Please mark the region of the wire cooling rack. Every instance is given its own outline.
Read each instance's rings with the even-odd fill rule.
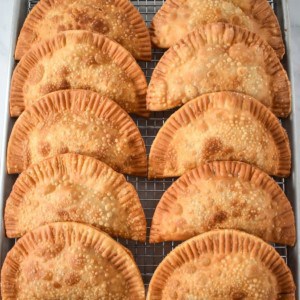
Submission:
[[[146,289],[155,270],[158,265],[163,259],[179,242],[165,242],[157,244],[144,243],[140,243],[128,240],[116,239],[121,243],[130,249],[141,272],[145,285]],[[127,176],[127,180],[133,184],[138,192],[140,198],[144,209],[147,221],[147,241],[148,241],[151,222],[155,208],[164,191],[173,183],[175,179],[149,180],[137,177]],[[173,111],[152,113],[150,118],[147,119],[135,117],[133,118],[137,125],[145,141],[147,152],[148,155],[151,145],[158,131],[174,110]],[[140,12],[148,26],[149,26],[154,15],[165,1],[159,0],[135,0],[131,1]],[[145,74],[148,82],[157,63],[162,56],[164,51],[160,49],[153,49],[152,58],[152,62],[141,62],[139,63]],[[273,244],[274,247],[287,263],[287,247]],[[285,192],[285,183],[283,178],[275,178],[278,184]],[[28,12],[39,1],[37,0],[28,0]],[[276,1],[268,1],[272,7],[276,11]]]

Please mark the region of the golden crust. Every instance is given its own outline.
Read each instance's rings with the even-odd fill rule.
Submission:
[[[33,165],[26,170],[19,176],[7,201],[4,215],[6,235],[11,238],[16,238],[35,228],[48,223],[64,221],[73,221],[92,225],[114,236],[142,241],[146,241],[146,219],[137,193],[132,185],[126,181],[124,176],[116,172],[105,164],[93,158],[74,154],[62,154]]]
[[[167,300],[180,299],[183,295],[187,298],[200,299],[254,299],[258,300],[273,299],[295,299],[295,287],[292,275],[289,269],[283,260],[273,247],[264,242],[260,239],[248,234],[234,230],[216,230],[200,235],[185,242],[174,249],[163,261],[156,270],[150,282],[147,300],[157,300],[162,299]]]
[[[275,50],[278,57],[282,58],[285,52],[285,49],[279,24],[277,18],[268,2],[264,0],[225,0],[210,1],[204,0],[167,0],[153,18],[150,30],[152,43],[158,47],[163,48],[168,48],[192,31],[198,27],[209,23],[220,22],[227,23],[241,27],[257,34],[267,42]],[[188,17],[188,24],[186,21]]]
[[[36,45],[24,56],[15,69],[13,75],[11,84],[10,105],[10,110],[11,116],[19,116],[23,110],[34,103],[39,98],[51,92],[66,89],[81,89],[92,90],[110,98],[115,101],[128,112],[144,116],[148,116],[145,99],[147,87],[145,76],[137,63],[130,53],[117,43],[100,34],[96,34],[86,31],[69,31],[63,32],[50,39]]]
[[[77,153],[97,158],[119,172],[141,176],[147,176],[147,160],[144,142],[137,127],[129,115],[114,102],[94,92],[83,90],[63,90],[46,95],[25,111],[16,122],[9,140],[7,154],[7,165],[8,173],[19,173],[23,171],[30,165],[55,155],[65,153]]]
[[[211,92],[226,91],[240,92],[255,98],[266,106],[275,114],[280,117],[287,117],[291,109],[291,101],[290,84],[286,72],[270,46],[257,35],[239,27],[221,23],[213,23],[198,28],[168,50],[161,59],[154,70],[147,93],[147,106],[151,111],[164,110],[181,105],[200,95]]]
[[[201,165],[197,168],[187,172],[175,182],[171,186],[163,195],[156,208],[151,226],[150,241],[155,243],[165,241],[184,240],[213,229],[238,229],[255,235],[267,241],[293,246],[295,242],[295,220],[291,205],[283,192],[273,179],[265,173],[254,167],[244,163],[228,161],[217,161]]]
[[[277,119],[267,108],[251,97],[241,94],[229,92],[220,92],[203,95],[187,103],[170,117],[157,134],[150,151],[148,177],[153,178],[158,178],[180,176],[186,171],[194,168],[205,162],[219,160],[242,161],[258,167],[265,172],[271,175],[287,177],[290,173],[291,161],[291,154],[287,135]]]
[[[35,45],[46,39],[54,37],[59,32],[78,29],[102,34],[116,41],[129,51],[136,59],[144,60],[148,61],[151,60],[151,45],[149,33],[145,23],[141,15],[131,2],[127,0],[91,0],[87,1],[81,0],[40,0],[31,11],[25,21],[19,36],[16,48],[15,55],[16,60],[20,60],[26,52],[30,50]]]
[[[28,233],[19,240],[7,255],[1,273],[1,291],[3,300],[12,299],[97,299],[145,299],[144,287],[140,273],[133,259],[123,247],[104,233],[84,224],[69,222],[62,222],[42,226]]]

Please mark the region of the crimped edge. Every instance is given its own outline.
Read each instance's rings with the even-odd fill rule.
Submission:
[[[134,53],[133,54],[134,57],[139,60],[150,61],[151,59],[151,44],[150,35],[146,25],[141,15],[135,7],[130,1],[126,0],[117,0],[113,2],[114,6],[122,9],[127,18],[129,22],[133,27],[136,34],[138,38],[138,44],[133,44],[136,52],[140,54]],[[32,39],[32,35],[35,35],[35,30],[39,25],[39,21],[43,19],[46,13],[53,8],[57,3],[53,0],[40,0],[29,13],[24,23],[19,36],[15,52],[15,59],[19,60],[30,50],[32,46],[36,44]],[[67,2],[66,0],[61,2]]]
[[[148,117],[149,113],[147,110],[145,101],[147,89],[147,84],[145,76],[143,72],[131,54],[127,50],[117,43],[102,35],[82,30],[75,30],[63,32],[50,39],[44,41],[44,42],[34,45],[31,50],[26,53],[14,70],[11,82],[10,101],[10,113],[12,117],[18,116],[26,109],[27,105],[25,102],[23,89],[28,77],[30,70],[43,58],[53,52],[64,47],[68,41],[74,40],[79,41],[89,40],[96,47],[104,53],[105,53],[121,68],[132,81],[134,83],[135,91],[137,98],[137,105],[135,111],[127,111],[130,113],[134,113],[141,116]]]
[[[249,234],[235,230],[214,230],[197,236],[187,241],[176,247],[173,251],[168,254],[155,271],[150,283],[147,296],[147,300],[155,300],[162,299],[162,292],[170,276],[181,266],[185,263],[200,258],[202,254],[233,254],[241,253],[245,256],[254,257],[262,262],[262,264],[272,272],[277,280],[279,293],[278,295],[279,299],[295,299],[295,286],[292,275],[290,270],[284,261],[272,246],[266,243],[259,238]]]
[[[280,27],[278,20],[273,10],[268,2],[264,0],[256,0],[252,6],[250,11],[244,11],[250,17],[251,17],[254,22],[258,22],[262,28],[272,30],[272,35],[270,35],[268,39],[264,39],[274,50],[279,59],[282,59],[285,53],[285,48]],[[165,47],[159,43],[157,39],[159,35],[157,31],[162,25],[166,23],[167,17],[168,15],[178,9],[182,5],[186,4],[186,1],[180,0],[166,0],[164,4],[154,16],[149,29],[150,33],[151,41],[153,45],[159,48],[168,48],[173,45]],[[247,27],[243,29],[249,30]],[[255,33],[259,35],[259,32]]]
[[[288,137],[286,132],[280,124],[277,118],[263,105],[252,97],[237,93],[229,92],[218,92],[216,93],[205,94],[190,101],[178,110],[167,120],[159,131],[150,149],[149,162],[148,178],[163,178],[183,175],[175,172],[174,174],[165,174],[164,171],[166,163],[166,159],[165,154],[177,130],[196,119],[199,115],[201,118],[201,113],[207,110],[211,107],[224,107],[224,105],[234,102],[234,106],[249,112],[256,120],[264,125],[268,129],[272,136],[277,147],[278,155],[279,159],[277,168],[274,174],[268,174],[272,175],[284,177],[289,177],[291,166],[291,152]]]
[[[26,141],[31,130],[41,121],[43,121],[48,114],[68,110],[84,111],[89,110],[90,113],[94,113],[95,117],[102,118],[107,121],[110,121],[122,131],[128,132],[128,138],[132,139],[131,154],[133,162],[128,168],[123,168],[115,171],[140,176],[147,176],[147,160],[145,144],[141,135],[135,123],[123,109],[113,101],[94,92],[85,90],[62,90],[48,94],[42,98],[23,112],[16,122],[14,126],[8,143],[7,154],[7,169],[9,174],[22,172],[29,166],[30,162],[26,161],[24,157],[24,149],[27,149]]]
[[[238,178],[250,182],[257,187],[261,188],[269,195],[273,202],[278,204],[277,208],[278,212],[275,218],[276,226],[282,229],[282,234],[280,240],[273,237],[269,239],[265,236],[258,236],[268,242],[273,242],[292,246],[296,243],[295,221],[294,214],[290,203],[282,190],[272,178],[259,169],[251,165],[245,163],[234,161],[215,161],[209,163],[203,164],[196,168],[188,171],[172,184],[165,192],[159,202],[155,210],[150,231],[150,243],[155,243],[172,240],[186,240],[192,236],[187,236],[183,239],[174,239],[174,236],[165,236],[162,220],[167,219],[172,207],[177,201],[178,194],[182,194],[189,186],[197,186],[201,188],[200,182],[203,180],[218,178],[227,178],[225,179]],[[248,234],[253,234],[250,227]],[[198,232],[193,235],[200,234],[203,232]]]
[[[167,85],[167,74],[168,66],[174,64],[176,59],[180,57],[181,49],[188,47],[192,49],[197,49],[208,42],[212,42],[221,44],[224,43],[229,44],[228,38],[231,44],[244,42],[247,45],[256,45],[264,51],[266,67],[273,76],[273,85],[277,87],[272,92],[274,93],[272,105],[269,108],[277,117],[286,117],[290,114],[291,108],[291,98],[290,83],[286,72],[280,62],[271,46],[256,34],[233,25],[222,23],[212,23],[199,27],[166,51],[154,69],[149,85],[146,98],[147,108],[151,111],[160,111],[172,108],[183,104],[181,100],[173,101],[173,105],[167,104],[167,98],[162,103],[161,96],[156,92],[157,86],[161,83]],[[210,35],[214,37],[214,39],[209,39]]]
[[[66,176],[72,180],[77,176],[84,182],[86,177],[93,181],[96,187],[98,181],[101,177],[105,177],[105,181],[110,182],[110,187],[117,197],[115,200],[119,202],[122,208],[128,207],[127,218],[129,234],[119,234],[113,230],[97,224],[90,224],[105,232],[112,235],[144,242],[146,239],[146,219],[137,193],[133,186],[128,182],[122,174],[118,173],[104,163],[94,158],[82,155],[71,153],[61,154],[45,160],[37,164],[32,165],[17,178],[10,195],[6,202],[4,218],[6,231],[6,235],[10,238],[16,238],[25,234],[27,229],[20,227],[19,220],[22,213],[21,209],[26,193],[34,189],[40,182],[44,183],[51,180],[54,176],[62,178]],[[69,216],[68,220],[64,219],[51,221],[51,222],[64,221],[72,221],[85,223],[79,219]],[[32,226],[29,231],[46,223],[32,224]],[[43,200],[39,205],[43,205]],[[36,217],[32,216],[33,220]]]
[[[55,245],[56,237],[64,235],[66,244],[71,244],[75,241],[80,243],[85,246],[89,247],[99,253],[114,265],[117,270],[122,274],[127,282],[130,290],[130,294],[136,299],[145,299],[145,290],[140,272],[133,259],[123,246],[115,241],[102,231],[98,230],[91,226],[73,222],[58,222],[42,226],[28,233],[18,240],[12,249],[8,252],[3,265],[1,273],[1,290],[3,299],[17,299],[17,292],[16,281],[18,277],[18,272],[21,264],[26,258],[30,252],[37,248],[42,241],[48,241]]]

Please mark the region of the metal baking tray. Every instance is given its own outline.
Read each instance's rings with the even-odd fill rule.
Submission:
[[[9,90],[11,75],[15,65],[13,55],[18,35],[21,27],[28,12],[39,0],[0,0],[0,144],[0,210],[1,214],[0,235],[0,261],[2,266],[6,254],[14,244],[14,240],[6,239],[3,221],[3,212],[6,200],[17,177],[6,173],[6,151],[7,143],[14,121],[9,115]],[[281,122],[288,132],[291,144],[293,161],[292,175],[287,179],[276,178],[277,182],[287,195],[293,206],[297,223],[297,229],[300,225],[300,120],[300,64],[295,60],[299,58],[300,48],[300,19],[297,14],[300,10],[300,3],[296,0],[269,1],[279,20],[285,40],[287,53],[284,58],[283,63],[289,75],[292,84],[293,106],[290,118]],[[163,259],[178,243],[168,242],[156,244],[140,243],[127,240],[116,239],[131,250],[142,274],[146,289],[157,266]],[[151,221],[155,208],[164,191],[171,185],[174,179],[152,180],[137,177],[127,176],[128,180],[134,185],[138,192],[146,215],[147,223],[147,237],[148,239]],[[144,138],[148,154],[151,145],[159,129],[172,112],[152,113],[149,119],[139,118],[134,119]],[[277,245],[273,245],[292,270],[297,287],[298,300],[300,299],[299,258],[300,251],[298,242],[293,248]],[[165,1],[159,0],[136,0],[131,2],[140,10],[148,26],[154,15]],[[163,54],[162,50],[154,49],[152,62],[141,62],[140,65],[145,73],[148,82],[155,66]],[[300,235],[298,230],[298,241],[300,240]]]

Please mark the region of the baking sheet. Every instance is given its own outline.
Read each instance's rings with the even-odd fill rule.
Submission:
[[[8,109],[9,82],[14,65],[13,55],[16,39],[20,28],[27,13],[38,1],[16,0],[10,1],[0,0],[0,47],[4,42],[6,46],[5,51],[0,52],[0,66],[2,61],[6,66],[0,73],[2,79],[0,92],[1,98],[0,109],[1,133],[1,151],[0,164],[1,168],[0,181],[0,196],[2,201],[0,206],[0,210],[3,210],[5,201],[11,190],[11,187],[16,177],[11,175],[6,175],[5,162],[6,142],[12,127],[13,121],[9,116]],[[123,244],[131,250],[141,271],[146,288],[156,267],[169,252],[179,243],[169,242],[157,244],[141,243],[125,240],[117,239]],[[146,215],[147,223],[147,239],[149,235],[149,229],[154,210],[162,194],[171,184],[175,180],[171,179],[155,180],[149,180],[142,178],[127,176],[127,179],[134,185],[138,192]],[[295,154],[299,146],[299,137],[297,117],[299,118],[300,111],[294,99],[293,108],[293,113],[290,119],[284,121],[283,125],[288,131],[294,153],[293,158],[293,175],[288,179],[275,178],[280,186],[287,194],[295,209],[296,217],[299,208],[296,204],[297,191],[296,186],[299,185],[299,179],[297,182],[298,162]],[[286,1],[269,1],[278,16],[287,45],[287,54],[283,62],[288,71],[293,84],[292,87],[296,86],[296,82],[295,70],[292,70],[293,65],[291,61],[292,52],[290,31],[292,23],[289,16],[290,8]],[[144,138],[148,154],[153,140],[159,129],[172,112],[161,112],[157,113],[153,113],[149,119],[139,118],[134,119]],[[149,25],[155,13],[161,6],[164,1],[152,0],[137,0],[132,2],[139,10],[143,16],[148,26]],[[299,281],[298,272],[298,246],[292,249],[278,245],[274,245],[275,248],[293,270],[295,281]],[[156,64],[164,52],[158,49],[154,49],[153,54],[153,58],[151,62],[141,62],[140,64],[145,73],[148,81]],[[1,247],[1,266],[7,252],[15,242],[6,238],[5,239],[3,223],[2,221],[0,241]],[[290,6],[295,1],[289,1]],[[9,24],[6,29],[3,24]]]

